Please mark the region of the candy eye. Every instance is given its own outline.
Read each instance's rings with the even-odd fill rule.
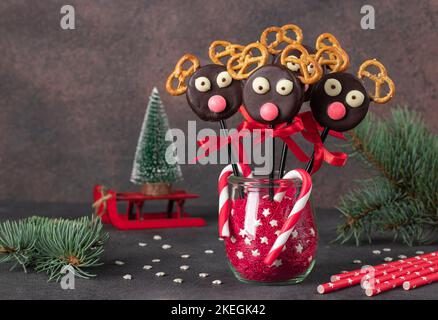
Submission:
[[[327,95],[332,96],[336,96],[340,94],[342,90],[342,86],[340,82],[337,80],[333,78],[331,78],[326,81],[324,85],[324,90]]]
[[[286,67],[290,70],[294,72],[296,72],[300,69],[300,65],[297,63],[291,62],[287,62]],[[296,56],[290,56],[293,58],[298,59]]]
[[[266,78],[262,77],[258,77],[256,78],[255,78],[252,84],[252,87],[254,91],[258,94],[263,94],[267,93],[270,89],[270,85],[268,80]]]
[[[293,82],[289,80],[285,79],[281,79],[283,80],[278,81],[276,86],[276,90],[279,94],[284,96],[288,95],[292,92],[293,88]]]
[[[224,72],[219,73],[216,80],[217,84],[220,88],[224,88],[229,86],[230,85],[232,81],[232,77],[230,75],[227,71],[222,71]]]
[[[346,103],[350,106],[354,108],[359,107],[361,106],[365,98],[363,93],[357,90],[353,90],[349,92],[348,93],[346,97]]]
[[[307,67],[307,70],[309,74],[313,74],[314,72],[314,66],[313,64],[309,64]]]
[[[202,92],[206,92],[210,90],[211,88],[211,84],[209,79],[205,77],[198,77],[195,81],[195,86],[198,91]]]

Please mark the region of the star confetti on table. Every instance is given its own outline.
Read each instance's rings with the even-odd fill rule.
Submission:
[[[261,244],[264,244],[262,243],[268,244],[268,238],[266,237],[260,237]]]

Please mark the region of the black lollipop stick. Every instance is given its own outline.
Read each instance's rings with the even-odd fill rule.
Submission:
[[[233,173],[235,177],[239,176],[238,168],[236,163],[234,163],[232,155],[232,146],[230,142],[228,145],[228,162],[232,164]],[[228,134],[228,130],[227,126],[226,121],[222,119],[219,122],[221,130],[225,136]]]

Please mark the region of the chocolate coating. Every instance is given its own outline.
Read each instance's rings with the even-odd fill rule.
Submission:
[[[304,97],[303,101],[305,102],[310,100],[311,92],[315,84],[311,84],[307,86],[307,89],[305,89],[305,85],[300,82],[303,88],[304,92]],[[311,46],[303,45],[304,48],[311,54],[316,54],[316,50],[312,47]],[[281,55],[277,55],[274,60],[274,64],[281,65]],[[292,50],[290,54],[292,55],[296,55],[298,58],[301,54],[302,53],[298,50]],[[297,78],[301,75],[300,71],[294,71],[290,70]]]
[[[255,121],[266,124],[273,125],[291,121],[297,114],[301,108],[303,96],[303,88],[300,82],[294,74],[285,67],[277,65],[266,65],[254,72],[245,83],[243,90],[243,103],[247,112]],[[278,109],[278,115],[273,121],[267,121],[262,118],[260,114],[261,108],[265,103],[272,103],[276,105]],[[256,93],[253,88],[253,81],[261,76],[269,81],[270,90],[263,94]],[[293,90],[287,95],[282,95],[277,92],[276,87],[278,82],[285,79],[290,80],[293,84]]]
[[[233,79],[227,87],[220,88],[217,83],[218,76],[221,72],[226,71],[226,67],[218,65],[212,64],[199,68],[190,78],[186,95],[188,102],[193,111],[197,114],[199,118],[205,121],[210,121],[214,122],[227,119],[234,115],[238,110],[242,103],[242,89],[241,82]],[[210,110],[208,104],[209,99],[215,95],[221,95],[226,101],[226,108],[221,112],[217,113]],[[200,77],[206,77],[210,83],[210,89],[204,92],[202,92],[196,88],[196,80]]]
[[[333,73],[324,75],[321,79],[315,86],[312,92],[310,102],[310,106],[314,117],[319,124],[332,130],[340,132],[349,130],[357,126],[363,119],[366,115],[368,111],[370,100],[365,88],[359,79],[348,73]],[[344,116],[339,120],[335,120],[329,117],[328,112],[328,106],[335,102],[340,102],[345,106],[346,112]],[[340,93],[334,97],[327,94],[324,87],[327,80],[336,79],[341,83],[342,89]],[[359,91],[364,95],[364,99],[360,106],[353,107],[346,101],[347,94],[353,90]]]

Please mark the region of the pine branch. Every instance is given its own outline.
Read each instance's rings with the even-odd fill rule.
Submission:
[[[103,231],[103,226],[100,219],[90,219],[86,217],[77,220],[59,219],[53,219],[41,217],[32,217],[16,222],[7,221],[0,224],[0,262],[13,263],[12,270],[16,265],[21,265],[25,271],[27,266],[33,266],[37,272],[47,272],[50,280],[59,280],[65,267],[71,265],[76,276],[84,278],[94,277],[86,269],[100,265],[100,257],[103,252],[103,246],[109,235]]]
[[[345,217],[346,222],[338,227],[337,231],[338,235],[337,240],[344,242],[354,238],[357,246],[365,236],[371,242],[373,233],[387,234],[392,232],[395,240],[399,239],[408,244],[429,242],[434,240],[433,231],[438,228],[438,194],[437,190],[438,172],[438,145],[436,137],[429,132],[417,114],[404,108],[398,108],[393,111],[392,119],[378,120],[371,114],[350,135],[353,150],[368,166],[376,171],[377,177],[359,182],[358,187],[342,197],[338,208]]]

